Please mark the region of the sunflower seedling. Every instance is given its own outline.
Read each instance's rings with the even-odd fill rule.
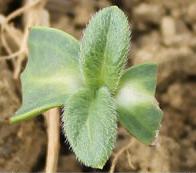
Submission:
[[[31,29],[28,41],[29,53],[29,58],[25,69],[21,76],[22,86],[23,102],[21,107],[14,116],[9,119],[9,123],[15,123],[32,118],[47,110],[56,107],[64,107],[64,112],[62,117],[64,132],[71,146],[79,161],[90,167],[98,168],[102,168],[111,154],[115,144],[117,133],[117,122],[119,121],[128,131],[132,135],[145,144],[151,144],[159,128],[162,114],[154,96],[156,85],[156,75],[157,65],[153,64],[145,64],[137,65],[127,69],[125,68],[129,46],[130,38],[130,34],[129,25],[126,17],[122,11],[116,6],[112,6],[103,9],[96,14],[90,21],[84,32],[84,36],[80,42],[68,34],[53,28],[35,26]]]

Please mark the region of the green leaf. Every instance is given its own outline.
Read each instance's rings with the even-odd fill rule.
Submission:
[[[96,92],[89,89],[83,89],[78,92],[68,99],[63,117],[65,135],[67,135],[68,140],[70,144],[78,159],[86,165],[96,168],[102,168],[110,155],[114,146],[116,138],[117,118],[116,114],[115,103],[108,90],[106,87],[102,87]]]
[[[60,106],[65,103],[66,100],[69,95],[74,93],[78,89],[81,84],[80,74],[79,69],[79,60],[78,56],[79,50],[79,45],[78,41],[71,36],[59,30],[45,27],[32,27],[28,41],[29,51],[29,57],[28,62],[24,71],[21,76],[22,85],[23,101],[22,107],[17,111],[15,116],[11,118],[11,123],[13,123],[26,119],[30,118],[37,115],[42,112],[54,107]]]
[[[157,135],[160,124],[162,117],[162,113],[154,96],[155,91],[156,87],[156,76],[157,66],[154,64],[143,64],[134,66],[126,71],[126,72],[122,77],[121,81],[120,88],[116,97],[117,103],[118,105],[119,119],[122,124],[128,131],[142,142],[146,144],[152,143],[156,135]]]
[[[86,29],[84,33],[84,36],[81,42],[80,53],[82,68],[85,80],[88,86],[94,88],[98,88],[101,86],[106,85],[112,93],[116,90],[125,65],[127,61],[127,55],[129,46],[130,36],[129,25],[126,17],[122,11],[115,6],[105,8],[97,13],[91,20]]]

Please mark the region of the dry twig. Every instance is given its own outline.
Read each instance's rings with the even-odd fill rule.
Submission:
[[[130,168],[135,169],[135,168],[131,160],[131,158],[129,150],[126,150],[127,157],[128,163],[130,167]]]
[[[13,19],[18,16],[21,15],[26,12],[30,9],[34,7],[37,7],[39,4],[43,9],[44,3],[45,5],[46,0],[31,0],[22,7],[16,10],[10,14],[6,17],[0,17],[2,18],[0,22],[1,28],[1,38],[3,46],[7,52],[8,54],[8,56],[1,57],[0,60],[2,59],[3,60],[11,59],[15,57],[18,57],[18,59],[15,66],[14,73],[14,78],[17,79],[20,73],[23,60],[24,60],[27,54],[27,46],[28,28],[38,23],[37,21],[40,20],[37,16],[36,20],[35,18],[30,18],[26,21],[28,21],[25,26],[25,28],[24,35],[22,39],[22,45],[21,42],[21,38],[19,38],[12,32],[13,30],[13,26],[11,29],[11,26],[7,23]],[[18,51],[13,53],[6,40],[4,35],[4,31],[7,32],[7,33],[17,45],[19,48],[19,50]]]
[[[1,56],[0,61],[11,59],[18,56],[23,53],[25,53],[21,50],[18,51],[13,53],[12,53],[6,56]]]
[[[7,23],[11,20],[20,15],[21,15],[26,11],[33,7],[34,7],[39,4],[42,0],[34,0],[36,1],[31,1],[33,2],[29,3],[22,7],[16,10],[7,16],[5,22]]]
[[[119,158],[124,152],[128,151],[128,150],[132,144],[131,140],[130,142],[119,150],[114,156],[113,161],[112,159],[112,164],[110,168],[110,172],[109,170],[110,173],[114,173],[117,162]],[[131,161],[129,156],[128,162],[131,167],[133,167],[133,163],[132,165]]]

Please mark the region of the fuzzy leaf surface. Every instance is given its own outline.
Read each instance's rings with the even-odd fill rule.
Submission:
[[[68,99],[63,117],[65,135],[66,135],[69,142],[79,161],[83,162],[87,166],[101,169],[104,165],[109,157],[113,149],[116,138],[117,118],[116,114],[115,103],[112,98],[107,88],[103,87],[94,93],[89,89],[83,89],[78,92]]]
[[[29,55],[28,62],[24,71],[21,76],[23,98],[22,99],[23,102],[21,108],[17,111],[15,116],[10,119],[12,123],[20,121],[27,118],[27,119],[37,115],[51,108],[63,105],[69,95],[76,91],[81,84],[80,78],[78,74],[80,74],[79,69],[79,60],[78,56],[79,52],[79,45],[78,41],[71,36],[59,30],[45,27],[33,27],[30,33],[28,41]]]
[[[126,17],[122,11],[115,6],[105,8],[97,13],[91,20],[88,25],[84,33],[84,36],[81,42],[80,50],[80,55],[83,73],[86,82],[90,87],[97,88],[101,86],[106,85],[112,93],[116,90],[125,65],[127,61],[127,55],[129,46],[130,36],[129,26],[128,21]]]
[[[144,64],[140,65],[136,65],[128,69],[122,77],[120,85],[120,88],[116,97],[117,102],[118,106],[119,120],[124,127],[133,135],[142,142],[146,144],[152,144],[153,140],[157,134],[160,127],[160,123],[162,118],[162,113],[154,96],[155,91],[156,87],[156,77],[157,65],[153,64]]]

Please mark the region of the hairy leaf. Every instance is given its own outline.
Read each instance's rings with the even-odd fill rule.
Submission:
[[[29,50],[29,57],[28,62],[24,71],[21,76],[22,85],[23,101],[22,107],[16,112],[16,116],[12,117],[11,120],[12,123],[20,121],[29,118],[49,109],[64,104],[68,96],[77,90],[80,85],[81,85],[78,59],[79,47],[79,43],[71,36],[59,30],[45,27],[33,27],[30,33],[28,42]]]
[[[116,138],[117,119],[116,115],[116,111],[114,102],[107,88],[103,87],[96,92],[89,89],[83,89],[78,92],[68,99],[67,104],[63,118],[65,134],[66,134],[69,142],[78,159],[84,163],[85,165],[90,166],[96,168],[102,168],[110,155],[114,146]]]
[[[85,31],[84,36],[81,42],[80,53],[81,62],[83,71],[84,77],[88,85],[89,86],[95,88],[105,85],[113,92],[115,91],[117,87],[124,68],[124,66],[127,60],[128,47],[129,47],[130,34],[128,22],[126,17],[122,11],[115,6],[105,8],[99,12],[92,18]]]
[[[150,144],[153,140],[157,133],[160,126],[160,122],[162,118],[162,113],[154,96],[156,85],[156,72],[157,66],[154,64],[143,64],[134,66],[126,71],[126,72],[122,77],[121,81],[120,88],[116,97],[118,106],[119,118],[120,122],[127,128],[127,130],[142,142],[146,144]]]

